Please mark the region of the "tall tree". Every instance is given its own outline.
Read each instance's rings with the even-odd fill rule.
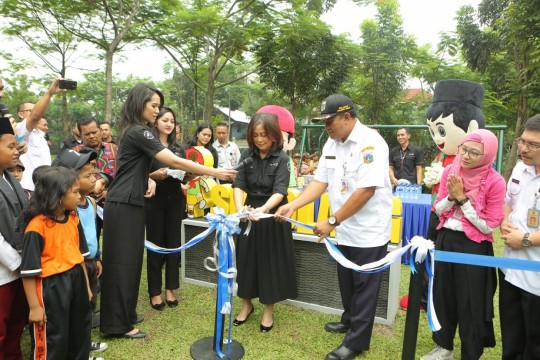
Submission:
[[[313,104],[319,104],[321,99],[325,98],[328,94],[335,93],[349,74],[350,69],[355,65],[358,53],[358,47],[348,41],[344,37],[332,35],[329,27],[325,24],[309,15],[302,15],[299,21],[288,24],[279,30],[278,34],[271,31],[264,35],[256,48],[256,56],[260,68],[259,73],[262,82],[271,86],[281,98],[284,103],[290,104],[291,111],[296,115],[297,109],[306,108],[311,109]],[[276,53],[281,53],[280,57],[274,58]]]
[[[376,0],[377,16],[372,20],[365,20],[361,25],[362,37],[361,52],[360,56],[361,62],[349,90],[355,102],[360,104],[367,123],[390,123],[393,118],[392,114],[394,106],[399,99],[407,78],[410,64],[415,52],[416,46],[414,39],[404,33],[398,4],[396,0]]]
[[[49,16],[42,11],[43,2],[32,0],[4,0],[0,6],[0,12],[6,17],[15,19],[15,21],[7,23],[5,27],[2,27],[2,32],[9,36],[16,37],[26,45],[43,63],[49,70],[61,78],[65,78],[69,67],[75,67],[75,63],[81,55],[77,50],[81,41],[63,28],[53,17]],[[68,134],[70,129],[69,122],[70,122],[67,104],[67,97],[65,93],[62,96],[62,129],[64,134]]]
[[[158,15],[155,10],[158,6],[158,1],[147,1],[142,5],[140,0],[111,0],[89,1],[53,0],[42,1],[41,9],[50,15],[69,32],[78,38],[92,44],[103,53],[98,56],[105,60],[105,103],[104,120],[109,123],[112,118],[112,86],[114,55],[120,52],[126,44],[137,40],[137,28],[145,21],[151,21]]]
[[[540,15],[540,3],[536,1],[502,0],[483,0],[479,7],[478,13],[470,6],[462,7],[458,12],[458,25],[457,30],[464,56],[468,66],[487,75],[490,85],[503,103],[515,114],[515,126],[512,141],[520,135],[523,123],[531,112],[531,105],[538,108],[540,104],[531,104],[530,99],[536,99],[540,94],[540,81],[539,72],[540,54],[538,50],[540,43],[540,26],[537,20]],[[517,160],[517,146],[514,141],[508,154],[504,176],[507,180]]]
[[[236,78],[222,81],[222,72],[228,63],[246,63],[253,46],[261,40],[261,36],[276,32],[295,18],[295,9],[305,5],[306,1],[262,0],[189,0],[187,1],[172,1],[168,4],[171,16],[165,16],[161,22],[149,30],[150,35],[170,56],[183,73],[192,83],[196,90],[195,101],[197,101],[199,92],[204,93],[205,98],[202,116],[207,123],[211,120],[216,90],[227,86],[258,71],[254,68],[245,72]],[[306,2],[313,8],[313,16],[333,5],[334,0],[319,0]],[[268,61],[275,61],[285,52],[281,49]]]

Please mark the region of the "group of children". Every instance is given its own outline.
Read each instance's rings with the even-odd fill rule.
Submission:
[[[98,279],[102,270],[96,228],[96,206],[94,200],[86,195],[93,191],[96,182],[94,172],[96,152],[83,154],[70,150],[63,150],[51,166],[38,167],[34,172],[35,191],[31,194],[25,193],[17,180],[18,153],[12,128],[7,119],[0,119],[0,354],[4,354],[4,358],[22,359],[20,342],[24,327],[30,321],[31,359],[102,359],[90,356],[90,351],[104,351],[107,347],[106,343],[91,342],[92,313],[95,308]]]

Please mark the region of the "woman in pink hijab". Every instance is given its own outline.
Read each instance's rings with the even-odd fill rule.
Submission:
[[[505,182],[502,176],[494,170],[493,166],[499,145],[496,136],[488,130],[482,129],[473,132],[466,136],[459,147],[458,153],[452,165],[446,167],[442,175],[440,189],[435,202],[435,208],[440,217],[439,232],[435,249],[444,251],[493,256],[493,230],[498,228],[503,218],[503,206],[505,194]],[[453,359],[453,342],[458,324],[461,343],[461,359],[479,359],[483,353],[483,348],[496,346],[493,325],[493,298],[496,288],[496,274],[493,268],[441,262],[435,262],[434,299],[435,310],[442,327],[440,331],[432,333],[436,347],[421,360],[440,359]]]

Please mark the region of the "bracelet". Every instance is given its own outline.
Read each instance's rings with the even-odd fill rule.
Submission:
[[[464,198],[463,200],[459,201],[460,200],[455,200],[455,202],[458,206],[462,206],[466,204],[469,200],[468,198]]]

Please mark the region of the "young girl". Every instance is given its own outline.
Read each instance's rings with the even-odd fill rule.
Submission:
[[[437,250],[481,255],[494,256],[492,231],[499,226],[503,218],[503,205],[505,194],[505,181],[492,166],[497,154],[498,144],[497,138],[489,130],[481,129],[468,134],[458,147],[458,154],[451,165],[447,166],[443,172],[435,204],[435,208],[440,217],[439,231],[435,246]],[[437,262],[435,268],[434,293],[434,304],[442,329],[433,333],[433,339],[437,346],[421,360],[452,359],[455,333],[458,327],[461,341],[461,359],[477,359],[481,357],[484,347],[495,347],[495,338],[493,324],[493,298],[496,288],[496,276],[495,269],[484,267],[441,262]]]
[[[147,239],[157,245],[167,248],[175,248],[180,246],[181,240],[181,235],[179,223],[186,216],[185,211],[186,201],[181,186],[181,181],[167,175],[166,165],[155,159],[151,163],[150,178],[156,181],[156,193],[154,197],[147,199],[145,208],[146,214],[146,235]],[[179,277],[180,253],[164,255],[147,250],[147,267],[148,289],[151,306],[157,310],[163,310],[166,303],[170,308],[178,305],[174,290],[179,289]],[[176,143],[176,120],[174,112],[169,107],[163,107],[157,117],[154,132],[162,144],[178,156],[185,157],[184,151]],[[165,302],[161,299],[162,287],[162,269],[165,264]]]
[[[106,212],[104,220],[103,249],[102,253],[103,275],[101,293],[101,311],[100,328],[103,333],[131,339],[142,339],[147,335],[132,325],[144,320],[137,316],[136,310],[144,251],[145,199],[154,195],[155,182],[149,178],[150,161],[154,158],[172,168],[184,170],[191,173],[214,176],[224,180],[231,180],[237,172],[230,169],[217,169],[206,167],[176,156],[153,135],[152,128],[164,101],[162,93],[149,85],[139,84],[130,91],[121,111],[119,146],[116,177],[109,187],[106,203]]]
[[[78,219],[74,212],[80,199],[78,176],[76,172],[71,169],[59,167],[51,167],[41,173],[39,181],[25,215],[27,224],[23,245],[21,272],[25,292],[30,309],[29,320],[31,324],[31,358],[40,359],[72,359],[85,360],[89,357],[90,345],[91,317],[90,299],[92,295],[90,289],[83,257],[89,254],[86,241]]]

